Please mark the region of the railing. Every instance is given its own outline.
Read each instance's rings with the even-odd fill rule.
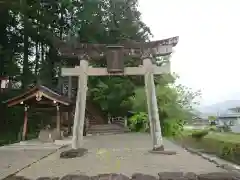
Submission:
[[[108,117],[108,123],[111,124],[117,124],[123,127],[127,127],[127,118],[125,117]]]

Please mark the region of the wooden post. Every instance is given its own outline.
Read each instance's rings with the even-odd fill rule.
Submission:
[[[61,122],[60,109],[58,104],[56,107],[57,112],[56,123],[56,128],[58,132],[59,135],[61,135]]]
[[[24,122],[22,136],[22,140],[25,141],[26,139],[27,130],[28,118],[28,108],[26,104],[24,107]]]
[[[76,103],[74,120],[73,135],[72,144],[72,148],[74,149],[78,149],[80,146],[82,142],[83,138],[83,133],[85,117],[86,98],[87,92],[87,82],[88,76],[86,70],[87,72],[88,65],[88,61],[86,60],[81,60],[80,63],[80,75],[78,78],[78,87]]]
[[[128,123],[128,119],[125,115],[124,120],[124,127],[125,127],[129,126],[127,125]]]
[[[72,78],[70,75],[68,78],[68,98],[71,99],[72,99]],[[67,114],[68,128],[68,133],[72,132],[71,131],[71,120],[72,122],[71,115],[72,111],[68,110]]]
[[[151,132],[153,143],[153,150],[164,150],[160,123],[159,118],[158,110],[157,99],[155,89],[154,79],[153,72],[153,66],[152,62],[150,58],[144,58],[143,62],[145,69],[146,67],[145,82],[145,88],[147,97],[148,113],[149,121],[150,119]]]
[[[72,97],[72,78],[70,75],[68,78],[68,98],[71,99]]]

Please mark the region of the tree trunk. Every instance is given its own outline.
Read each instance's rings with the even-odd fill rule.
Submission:
[[[8,21],[7,21],[9,18],[8,11],[6,7],[3,6],[5,5],[1,5],[0,8],[0,16],[3,17],[4,17],[0,22],[0,37],[1,35],[0,42],[0,76],[6,75],[6,51],[8,43],[7,29]],[[1,79],[0,82],[1,84]]]
[[[39,45],[38,40],[35,45],[36,56],[35,59],[35,71],[34,69],[36,78],[37,79],[39,68]]]
[[[29,81],[30,70],[28,57],[29,43],[28,29],[27,24],[27,19],[26,10],[27,4],[26,0],[22,0],[21,3],[23,16],[24,32],[24,51],[23,66],[22,83],[22,87],[23,89],[28,85]]]
[[[43,64],[43,63],[45,59],[44,60],[45,56],[45,50],[44,45],[45,44],[41,43],[41,64]]]

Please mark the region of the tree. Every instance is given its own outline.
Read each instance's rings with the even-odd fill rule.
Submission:
[[[0,75],[16,76],[22,81],[23,89],[27,87],[29,83],[40,81],[44,84],[54,88],[61,83],[60,73],[59,69],[64,65],[69,66],[75,64],[74,60],[60,57],[58,52],[45,32],[49,32],[50,36],[55,36],[63,40],[69,40],[73,39],[85,43],[120,43],[129,40],[144,41],[148,40],[151,35],[150,29],[140,19],[141,13],[137,10],[138,4],[138,0],[118,1],[111,0],[99,1],[87,0],[83,1],[75,0],[44,0],[38,1],[34,0],[30,1],[24,0],[2,0],[0,3],[0,15],[5,18],[0,22]],[[103,111],[114,116],[125,115],[130,109],[146,112],[145,93],[143,89],[144,83],[144,77],[93,77],[89,78],[89,97],[94,103],[99,104]],[[157,92],[160,116],[161,122],[168,122],[178,120],[185,120],[189,116],[188,112],[192,110],[192,105],[199,94],[198,92],[193,92],[185,87],[180,85],[174,85],[176,77],[173,75],[165,75],[161,76],[155,76],[155,82],[157,86]],[[139,65],[139,61],[127,56],[124,60],[126,65],[136,66]],[[98,66],[105,67],[106,63],[104,59],[98,62],[91,62],[91,66]],[[165,57],[156,59],[155,64],[161,65],[170,59]]]
[[[192,112],[193,108],[193,104],[195,104],[198,102],[194,99],[201,95],[199,91],[195,92],[190,91],[189,89],[182,85],[178,85],[170,84],[167,82],[174,83],[176,79],[174,76],[166,75],[167,76],[157,77],[160,78],[156,80],[158,83],[156,87],[156,92],[158,101],[160,122],[162,127],[162,133],[165,135],[174,135],[181,130],[184,121],[191,119]],[[137,112],[147,112],[145,91],[143,87],[139,87],[141,88],[136,89],[135,94],[132,99],[133,106],[133,110]]]
[[[88,0],[84,1],[74,0],[43,0],[39,1],[15,0],[2,0],[0,3],[0,15],[5,18],[0,22],[0,75],[16,76],[18,80],[21,80],[23,89],[27,88],[28,85],[37,81],[54,88],[61,83],[61,78],[59,78],[60,69],[62,65],[73,65],[75,62],[70,59],[65,59],[60,57],[51,40],[46,36],[46,32],[49,32],[50,36],[55,36],[63,40],[67,40],[76,39],[81,42],[96,43],[118,43],[130,39],[140,41],[148,40],[150,33],[150,29],[140,20],[140,13],[137,9],[138,4],[138,0],[120,1],[115,1],[111,0],[103,1],[96,1]],[[90,99],[101,106],[102,110],[109,113],[114,116],[125,114],[131,107],[131,101],[129,100],[133,93],[136,85],[141,85],[141,79],[126,77],[113,77],[109,78],[105,77],[92,77],[89,81],[89,87]],[[96,63],[94,62],[90,65],[97,66],[106,66],[105,59]],[[137,64],[136,59],[126,58],[126,64]],[[9,92],[9,96],[14,95]]]
[[[215,116],[208,116],[208,120],[211,122],[218,120],[217,119],[217,117]]]

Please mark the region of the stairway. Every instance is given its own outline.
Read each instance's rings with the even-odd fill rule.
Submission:
[[[124,123],[123,123],[116,121],[115,121],[111,124],[105,124],[107,123],[107,119],[97,106],[95,106],[92,102],[88,101],[86,103],[86,116],[85,123],[86,131],[87,135],[91,135],[110,134],[119,134],[129,132],[131,131],[128,128],[124,127]],[[74,117],[74,112],[73,115]]]
[[[94,135],[111,134],[120,134],[128,132],[130,132],[130,130],[128,128],[122,127],[116,124],[104,124],[100,125],[91,125],[88,130],[87,133],[88,134]]]
[[[86,111],[86,113],[88,117],[89,122],[88,122],[90,126],[95,125],[104,124],[104,120],[105,118],[103,114],[96,106],[91,103],[93,102],[87,101],[86,106],[87,106]]]
[[[102,120],[97,117],[96,118],[94,114],[93,116],[93,113],[88,111],[87,109],[86,111],[86,116],[88,120],[87,122],[88,126],[96,125],[101,124],[103,124]]]

